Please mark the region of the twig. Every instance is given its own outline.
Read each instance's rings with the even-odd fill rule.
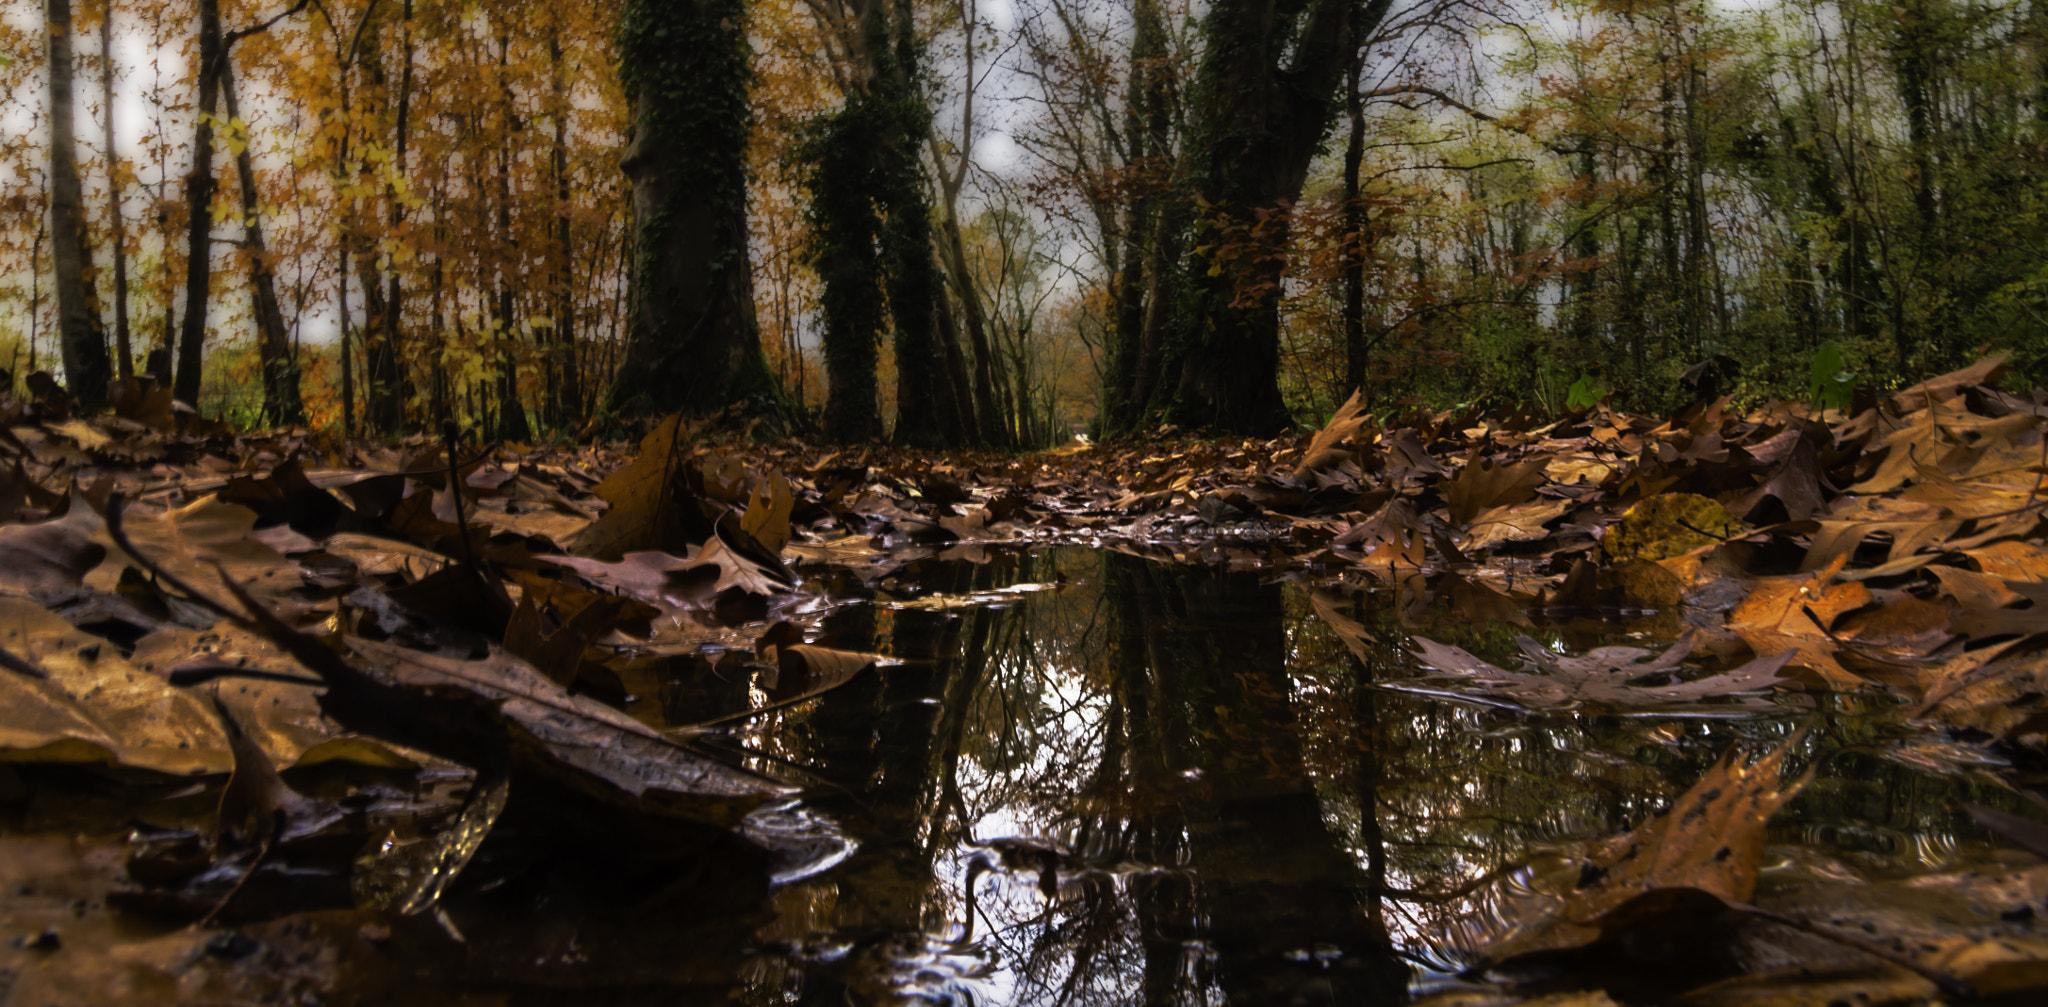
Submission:
[[[481,572],[477,567],[471,544],[460,491],[461,477],[457,462],[457,430],[453,420],[444,421],[443,428],[448,463],[449,489],[453,502],[465,564],[480,580]]]
[[[1883,947],[1805,920],[1787,916],[1747,903],[1723,899],[1724,903],[1732,910],[1805,932],[1865,953],[1913,972],[1935,984],[1943,993],[1956,998],[1967,999],[1976,996],[1975,989],[1968,981]]]
[[[258,848],[256,856],[247,869],[243,872],[229,891],[200,919],[191,926],[195,929],[202,929],[210,925],[228,906],[262,865],[273,848],[275,835],[284,828],[284,813],[281,809],[274,811],[272,835],[265,838]]]
[[[0,646],[0,666],[28,677],[47,680],[50,676],[47,671],[31,661]]]
[[[109,495],[106,506],[105,522],[109,536],[117,546],[134,559],[154,578],[169,585],[190,600],[241,626],[247,627],[250,623],[246,615],[234,611],[177,576],[135,547],[123,529],[122,514],[126,503],[120,490],[115,490]]]
[[[1720,535],[1695,526],[1681,518],[1675,521],[1683,528],[1724,543],[1732,540],[1729,536]]]
[[[324,686],[329,684],[324,679],[288,673],[223,665],[208,664],[199,666],[172,669],[166,676],[166,681],[173,686],[191,686],[223,678],[241,678],[301,685]]]

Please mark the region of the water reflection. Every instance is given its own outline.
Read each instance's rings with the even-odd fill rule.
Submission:
[[[1618,832],[1658,811],[1733,740],[1774,740],[1801,723],[1818,724],[1808,751],[1845,752],[1775,826],[1776,837],[1880,873],[1925,870],[1954,855],[1956,785],[1885,759],[1887,721],[1855,707],[1710,721],[1564,715],[1542,718],[1368,687],[1416,673],[1395,650],[1362,662],[1312,618],[1305,594],[1245,572],[1158,564],[1112,552],[1065,550],[986,565],[935,565],[827,617],[824,642],[842,649],[889,652],[906,661],[759,724],[747,745],[812,769],[824,783],[802,807],[844,830],[843,862],[779,886],[741,980],[747,1003],[1246,1004],[1399,1004],[1415,982],[1455,973],[1525,907],[1546,846]],[[984,598],[978,606],[915,604],[930,596]],[[1061,591],[1002,594],[1004,586],[1058,582]],[[1360,594],[1350,614],[1372,624],[1372,598]]]

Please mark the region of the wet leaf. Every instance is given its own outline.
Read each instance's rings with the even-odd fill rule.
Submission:
[[[219,835],[231,844],[264,846],[314,835],[343,818],[341,809],[327,802],[313,800],[293,790],[285,783],[267,754],[246,733],[227,706],[216,696],[212,703],[227,737],[233,762],[230,778],[222,793],[218,816]]]
[[[770,701],[788,702],[813,696],[844,684],[869,667],[893,665],[901,663],[885,655],[843,651],[801,643],[767,647],[762,656],[776,665],[777,673],[773,681],[767,684]]]
[[[587,605],[551,630],[543,625],[543,613],[535,603],[533,593],[524,594],[504,634],[504,645],[507,652],[527,661],[557,684],[568,687],[575,681],[586,648],[610,632],[617,624],[626,604],[622,598],[601,598]]]
[[[1452,523],[1463,525],[1472,524],[1483,511],[1514,506],[1528,501],[1545,481],[1545,465],[1537,461],[1508,464],[1475,459],[1464,466],[1455,477],[1445,484],[1444,490]]]
[[[1798,793],[1812,773],[1789,784],[1780,784],[1782,762],[1801,736],[1796,735],[1754,761],[1746,761],[1733,747],[1665,812],[1632,831],[1594,844],[1583,856],[1578,885],[1567,891],[1545,893],[1554,902],[1547,914],[1529,920],[1486,950],[1495,965],[1506,964],[1517,956],[1587,945],[1600,938],[1604,926],[1640,924],[1620,912],[1638,897],[1688,889],[1719,901],[1747,903],[1752,899],[1763,854],[1766,823],[1779,807]],[[1672,902],[1676,908],[1689,904],[1683,899]]]
[[[1662,559],[1723,542],[1740,532],[1740,526],[1722,504],[1710,498],[1692,494],[1666,493],[1643,500],[1628,510],[1621,521],[1607,529],[1601,541],[1603,552],[1611,563],[1631,559]]]
[[[432,908],[474,856],[504,810],[510,791],[509,779],[501,774],[478,780],[460,813],[450,824],[423,837],[403,841],[388,836],[359,858],[351,875],[351,890],[358,905],[413,916]]]
[[[47,680],[9,673],[0,676],[0,762],[106,762],[177,775],[227,772],[231,763],[227,741],[213,712],[200,700],[129,664],[102,639],[83,632],[33,602],[0,597],[0,645],[49,672]]]
[[[1641,684],[1645,679],[1674,677],[1695,646],[1691,640],[1681,641],[1661,653],[1630,647],[1601,647],[1576,658],[1560,655],[1525,637],[1518,638],[1527,671],[1509,673],[1461,649],[1416,636],[1412,641],[1421,663],[1443,673],[1389,684],[1389,688],[1454,696],[1527,709],[1569,709],[1587,705],[1628,711],[1651,710],[1671,714],[1674,706],[1715,698],[1767,692],[1781,685],[1780,673],[1794,655],[1791,651],[1756,659],[1731,671],[1665,684]],[[1740,706],[1697,707],[1704,711],[1734,713]]]

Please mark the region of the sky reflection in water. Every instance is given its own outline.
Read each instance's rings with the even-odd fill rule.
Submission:
[[[908,663],[863,678],[759,726],[749,744],[814,769],[825,782],[805,810],[830,817],[853,843],[850,855],[773,893],[776,921],[756,934],[764,950],[744,967],[744,1001],[761,1003],[956,1003],[1035,1004],[1393,1003],[1470,963],[1476,949],[1542,903],[1528,883],[1560,844],[1612,835],[1660,811],[1734,741],[1775,742],[1813,716],[1791,707],[1747,719],[1715,720],[1564,714],[1537,716],[1368,687],[1421,674],[1395,650],[1363,663],[1314,618],[1306,594],[1250,573],[1163,565],[1115,552],[1069,549],[980,566],[944,565],[825,620],[832,646],[891,652]],[[1956,862],[1953,784],[1885,760],[1852,754],[1831,760],[1821,778],[1773,824],[1773,842],[1800,844],[1875,874],[1914,874]],[[1885,711],[1830,710],[1807,752],[1884,743]],[[1512,648],[1509,635],[1440,624],[1431,634],[1475,650]],[[992,592],[1066,579],[1059,591]],[[1364,595],[1354,615],[1380,625]]]

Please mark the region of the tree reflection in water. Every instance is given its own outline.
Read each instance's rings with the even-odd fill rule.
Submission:
[[[849,650],[885,645],[907,664],[840,688],[781,730],[782,753],[846,789],[817,799],[862,845],[845,864],[780,894],[783,919],[767,936],[793,952],[760,968],[752,991],[768,1003],[794,993],[802,1003],[971,1001],[1021,1004],[1388,1003],[1401,1001],[1409,970],[1392,954],[1368,872],[1324,813],[1294,702],[1282,590],[1246,573],[1160,565],[1112,553],[1065,552],[1022,558],[1014,569],[956,566],[922,581],[920,591],[958,593],[1067,574],[1073,586],[1011,607],[938,611],[850,607],[829,618],[825,630]]]
[[[1112,552],[1067,549],[990,565],[940,564],[905,579],[926,599],[1064,578],[1063,590],[1021,596],[1009,605],[905,606],[882,599],[837,610],[824,625],[834,647],[891,651],[906,664],[863,677],[762,727],[754,743],[831,781],[811,800],[861,843],[846,863],[781,889],[742,994],[747,1003],[1240,1004],[1390,1004],[1404,1002],[1412,978],[1457,970],[1512,917],[1514,886],[1486,883],[1545,845],[1612,834],[1657,812],[1733,740],[1768,741],[1792,729],[1791,715],[1719,722],[1564,716],[1541,720],[1362,686],[1416,673],[1394,648],[1361,662],[1310,616],[1306,596],[1250,573],[1156,563]],[[1954,830],[1944,788],[1887,763],[1867,760],[1832,771],[1782,816],[1788,830],[1877,830],[1905,855]],[[1831,719],[1828,744],[1859,743],[1860,720]]]

